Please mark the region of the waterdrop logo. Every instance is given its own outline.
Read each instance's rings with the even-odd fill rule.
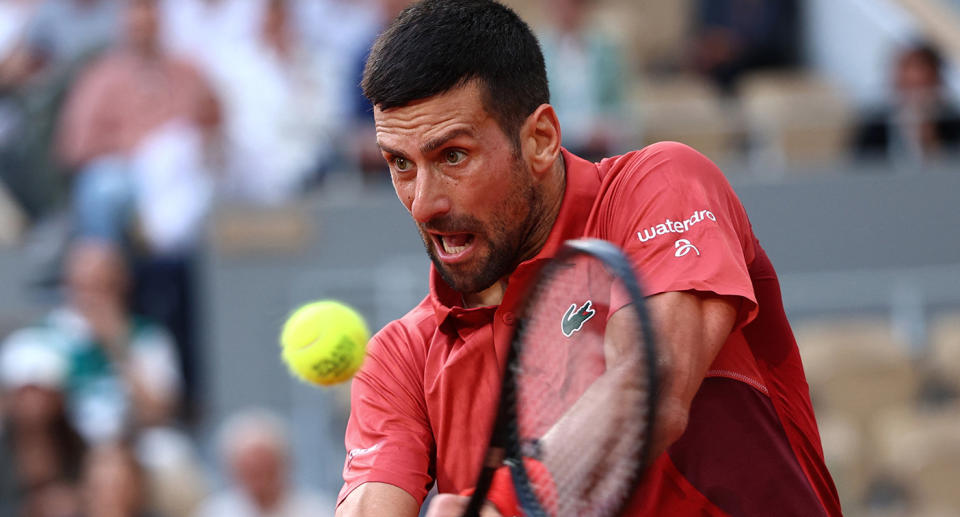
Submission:
[[[668,218],[662,223],[643,228],[637,234],[639,240],[644,243],[663,235],[674,233],[684,233],[690,230],[694,226],[704,221],[717,222],[717,218],[713,212],[709,210],[699,210],[694,212],[688,219],[675,221]]]
[[[676,253],[675,251],[675,257],[682,257],[688,254],[691,250],[695,252],[698,257],[700,254],[698,248],[692,244],[689,240],[685,239],[680,239],[675,242]]]

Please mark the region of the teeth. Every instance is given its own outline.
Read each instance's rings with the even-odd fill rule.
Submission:
[[[452,255],[459,253],[466,249],[467,247],[466,245],[460,246],[452,246],[447,243],[446,239],[441,237],[441,241],[445,252]]]

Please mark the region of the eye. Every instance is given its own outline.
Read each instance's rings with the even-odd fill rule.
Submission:
[[[463,161],[466,157],[466,153],[461,150],[452,149],[444,152],[444,158],[447,164],[454,165],[458,164]]]
[[[393,165],[396,170],[402,172],[407,171],[411,169],[412,165],[410,161],[403,157],[393,157]]]

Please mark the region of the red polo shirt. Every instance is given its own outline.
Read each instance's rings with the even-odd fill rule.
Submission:
[[[351,415],[346,434],[347,455],[339,501],[364,482],[383,482],[402,488],[421,502],[434,481],[440,492],[458,492],[473,485],[484,455],[497,402],[500,381],[520,297],[538,269],[570,238],[599,237],[619,244],[636,266],[648,295],[671,291],[698,291],[742,299],[737,325],[712,365],[692,404],[686,434],[653,464],[633,500],[631,515],[669,514],[674,515],[841,515],[836,492],[826,468],[797,348],[782,308],[776,275],[753,234],[744,209],[719,169],[702,155],[679,143],[663,143],[594,164],[563,151],[568,179],[559,215],[543,250],[513,271],[501,306],[464,309],[459,296],[431,269],[429,295],[406,316],[384,327],[370,342],[367,360],[353,382]]]

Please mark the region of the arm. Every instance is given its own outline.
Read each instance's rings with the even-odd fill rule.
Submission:
[[[661,385],[657,419],[653,431],[651,457],[657,457],[682,435],[686,426],[690,405],[710,365],[728,337],[736,322],[739,302],[738,297],[723,297],[710,293],[682,292],[668,292],[649,297],[647,302],[660,344]],[[631,382],[620,374],[633,374],[631,369],[622,370],[617,369],[620,340],[616,339],[618,319],[615,314],[608,323],[607,336],[612,338],[606,343],[608,370],[584,394],[570,410],[542,439],[543,461],[549,468],[554,456],[570,455],[577,442],[568,438],[584,433],[584,427],[594,426],[597,421],[611,421],[616,418],[616,407],[597,401],[608,400],[612,393],[629,387]],[[469,498],[451,494],[442,494],[433,499],[427,517],[455,517],[461,515]],[[584,464],[585,469],[603,469],[595,464]],[[489,515],[499,515],[492,508],[488,508]]]
[[[337,517],[358,517],[390,515],[415,517],[434,480],[430,470],[434,440],[426,409],[422,386],[423,358],[419,349],[424,344],[401,320],[387,325],[369,341],[367,356],[361,369],[354,377],[351,387],[351,412],[345,435],[345,445],[348,452],[343,471],[344,484],[338,497]]]
[[[419,513],[419,506],[414,498],[404,490],[390,484],[374,482],[367,482],[356,488],[339,506],[336,511],[336,517],[376,517],[386,515],[401,517],[416,517]]]
[[[657,419],[653,432],[652,457],[659,455],[682,435],[686,427],[690,405],[709,367],[731,332],[737,317],[739,301],[736,297],[722,297],[712,294],[688,292],[668,292],[648,297],[648,307],[657,330],[661,348],[661,373],[662,377]]]
[[[659,456],[682,435],[686,427],[690,405],[708,369],[730,334],[737,318],[737,297],[719,297],[712,293],[678,291],[649,296],[647,304],[658,341],[659,385],[657,389],[657,412],[650,435],[650,461]],[[607,368],[589,387],[541,439],[541,462],[552,472],[564,471],[566,478],[583,480],[563,490],[579,489],[584,491],[573,498],[586,498],[602,492],[607,484],[605,474],[614,466],[616,455],[603,457],[581,456],[580,461],[571,464],[568,458],[582,450],[578,437],[598,436],[594,429],[599,421],[618,429],[624,428],[623,418],[635,418],[632,412],[621,409],[635,403],[640,392],[649,388],[641,383],[631,358],[637,359],[635,338],[636,322],[625,310],[611,315],[607,323],[604,346]],[[603,448],[615,447],[617,437],[607,436],[612,441]]]

